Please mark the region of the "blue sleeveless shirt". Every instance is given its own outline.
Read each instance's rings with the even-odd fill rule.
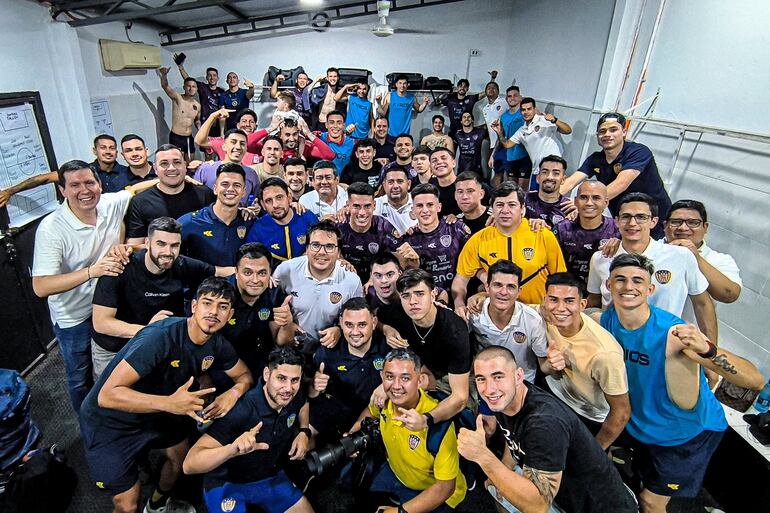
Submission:
[[[412,119],[411,116],[415,98],[413,93],[405,93],[404,97],[399,96],[396,91],[391,91],[390,96],[390,101],[388,113],[388,119],[389,125],[388,134],[392,137],[396,137],[402,134],[406,134],[410,133],[411,123]]]

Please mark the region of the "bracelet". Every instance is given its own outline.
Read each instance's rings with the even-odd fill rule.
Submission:
[[[403,506],[403,504],[399,504],[398,509],[398,513],[408,513],[408,512]]]
[[[717,347],[710,341],[707,338],[706,341],[709,347],[705,353],[697,353],[700,358],[711,360],[717,356]]]
[[[87,277],[89,281],[91,279],[90,270],[90,266],[89,266],[85,269],[87,269]]]
[[[231,388],[229,391],[235,395],[237,399],[240,399],[241,395],[235,388]]]
[[[312,437],[312,432],[309,427],[305,427],[303,428],[299,428],[299,433],[304,433],[310,440]]]

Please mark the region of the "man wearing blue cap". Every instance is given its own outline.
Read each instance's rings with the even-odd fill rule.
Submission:
[[[624,140],[627,134],[625,117],[621,114],[613,112],[602,115],[597,124],[597,140],[602,149],[588,156],[579,169],[566,179],[561,188],[561,193],[566,195],[576,186],[587,178],[595,178],[606,185],[609,199],[609,209],[615,217],[618,213],[618,202],[624,194],[632,192],[641,192],[652,196],[657,203],[660,219],[666,219],[671,205],[671,200],[665,188],[652,153],[648,147],[639,143]],[[664,235],[662,223],[653,228],[651,235],[655,239],[661,239]]]

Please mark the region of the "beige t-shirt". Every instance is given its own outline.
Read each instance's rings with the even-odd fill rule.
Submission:
[[[274,174],[263,168],[263,163],[260,163],[251,167],[256,171],[258,178],[259,176],[260,183],[264,182],[267,178],[274,177],[283,178],[283,165],[280,165],[276,173]]]
[[[574,337],[563,337],[554,326],[548,325],[547,336],[549,341],[554,340],[559,350],[563,352],[567,366],[560,374],[546,376],[547,382],[553,393],[580,415],[597,422],[603,423],[610,409],[604,395],[621,395],[628,392],[628,385],[622,349],[612,335],[585,314],[580,314],[584,325]]]

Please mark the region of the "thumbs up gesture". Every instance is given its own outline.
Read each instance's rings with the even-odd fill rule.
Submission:
[[[322,362],[319,367],[314,376],[313,387],[317,393],[323,393],[326,389],[328,385],[329,379],[329,375],[324,373],[326,363]]]
[[[555,372],[559,372],[566,368],[566,360],[563,353],[559,350],[555,341],[552,339],[548,341],[547,358],[549,364]]]
[[[280,327],[289,326],[293,321],[293,317],[291,311],[291,304],[293,296],[290,293],[284,300],[281,305],[273,309],[274,322]]]
[[[261,430],[263,423],[260,421],[256,426],[246,431],[233,441],[229,446],[236,452],[232,456],[240,455],[244,455],[252,452],[256,450],[266,450],[270,447],[267,443],[261,442],[260,443],[256,442],[256,436]]]
[[[478,415],[476,419],[476,429],[472,430],[465,428],[461,428],[458,435],[458,452],[466,459],[470,461],[478,462],[481,457],[488,451],[486,444],[486,437],[484,427],[483,419],[482,415]]]

